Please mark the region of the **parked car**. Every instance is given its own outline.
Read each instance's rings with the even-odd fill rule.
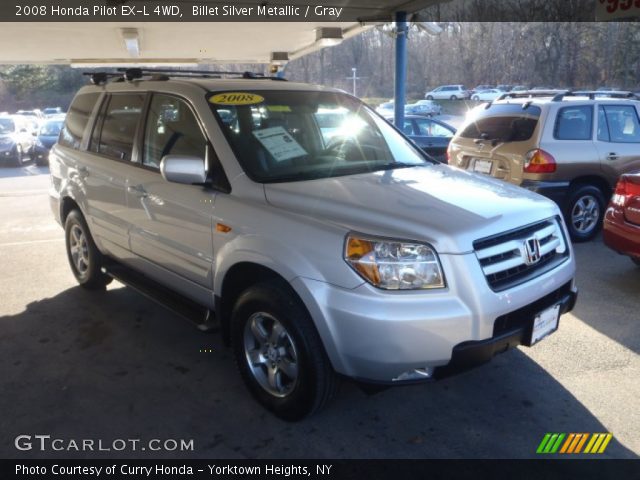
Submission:
[[[612,249],[631,258],[640,267],[640,172],[622,174],[617,184],[615,190],[604,217],[604,229],[603,233],[604,243]]]
[[[376,112],[383,116],[388,116],[389,114],[393,115],[394,113],[394,101],[389,101],[381,104],[376,108]]]
[[[480,91],[487,90],[495,88],[493,85],[483,84],[477,86],[470,91],[471,96],[472,95],[476,92]]]
[[[447,148],[451,139],[455,133],[455,128],[449,125],[444,122],[421,116],[413,115],[406,115],[404,121],[403,133],[413,140],[418,146],[435,159],[442,163],[446,163],[446,154]],[[393,121],[392,117],[387,120]]]
[[[57,141],[63,125],[64,123],[64,119],[53,119],[49,120],[45,120],[39,130],[34,142],[33,149],[31,156],[38,166],[48,165],[48,158],[49,152],[52,147]]]
[[[573,241],[586,241],[592,239],[600,229],[606,203],[620,174],[640,168],[640,142],[639,101],[601,97],[593,99],[583,96],[555,94],[555,101],[549,96],[510,98],[493,102],[489,108],[481,106],[472,112],[450,143],[449,152],[450,163],[461,168],[493,176],[542,194],[556,201],[562,208]]]
[[[513,86],[510,91],[513,92],[518,92],[530,90],[528,89],[530,88],[524,85],[515,85],[517,86]]]
[[[471,96],[471,100],[480,101],[493,101],[505,92],[495,89],[490,89],[488,90],[482,90],[475,93]]]
[[[495,88],[503,92],[507,92],[511,91],[514,87],[513,85],[505,84],[500,84],[495,87]]]
[[[32,110],[19,110],[14,114],[17,115],[28,117],[32,117],[36,120],[40,120],[44,118],[43,112],[38,109],[34,109]]]
[[[436,88],[430,91],[425,94],[425,99],[429,100],[440,99],[458,100],[470,98],[471,93],[462,85],[444,85]]]
[[[405,105],[405,114],[412,115],[421,115],[430,117],[440,115],[442,112],[442,107],[434,101],[430,100],[420,100],[412,104]]]
[[[0,117],[0,157],[4,162],[14,166],[20,166],[27,160],[30,153],[33,142],[33,136],[29,132],[29,128],[25,119],[20,116],[15,115]]]
[[[336,89],[288,82],[246,79],[181,78],[148,82],[143,70],[130,70],[126,81],[104,82],[104,77],[94,76],[95,85],[83,87],[74,98],[59,139],[50,152],[51,204],[54,217],[65,228],[65,247],[72,273],[83,288],[100,290],[115,277],[196,322],[200,329],[217,328],[230,345],[242,378],[258,402],[282,418],[295,421],[317,410],[331,397],[340,376],[389,386],[441,378],[482,363],[512,346],[535,344],[558,328],[560,315],[572,309],[576,298],[574,255],[557,205],[543,197],[494,179],[460,171],[432,160],[361,101]],[[325,141],[314,117],[319,110],[344,114],[344,132]]]
[[[46,107],[48,108],[44,108],[42,112],[45,117],[49,117],[57,115],[64,114],[64,112],[61,107]]]

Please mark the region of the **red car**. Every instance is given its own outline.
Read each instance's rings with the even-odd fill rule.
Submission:
[[[607,246],[622,254],[630,256],[633,261],[640,266],[640,172],[636,172],[622,175],[617,183],[615,191],[604,217],[604,241]]]

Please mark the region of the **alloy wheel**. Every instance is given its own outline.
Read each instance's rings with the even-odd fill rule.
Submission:
[[[80,225],[75,225],[70,229],[69,240],[69,249],[74,266],[80,275],[85,275],[89,268],[89,250],[86,236]]]
[[[592,231],[596,227],[600,214],[600,208],[597,199],[591,195],[585,195],[577,200],[574,205],[571,212],[571,220],[574,230],[581,234],[586,234]]]

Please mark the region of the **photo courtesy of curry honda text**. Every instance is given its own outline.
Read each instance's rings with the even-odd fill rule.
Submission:
[[[174,77],[136,69],[126,72],[125,78],[94,74],[93,85],[81,88],[73,100],[58,142],[50,153],[52,211],[65,230],[67,255],[73,273],[82,287],[99,291],[115,277],[195,322],[203,330],[217,329],[230,346],[246,386],[259,403],[285,420],[300,420],[327,404],[342,377],[384,386],[439,379],[490,360],[496,354],[518,345],[532,346],[557,329],[560,316],[573,308],[577,294],[573,251],[560,209],[549,199],[506,182],[436,162],[358,99],[335,89],[265,78],[207,78],[197,75]],[[323,128],[322,115],[342,118],[337,127]]]

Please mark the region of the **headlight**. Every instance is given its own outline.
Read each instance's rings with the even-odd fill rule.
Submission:
[[[344,258],[360,276],[373,285],[380,288],[392,290],[403,290],[444,288],[445,284],[441,266],[437,255],[434,249],[426,244],[358,236],[350,233],[346,240]]]

